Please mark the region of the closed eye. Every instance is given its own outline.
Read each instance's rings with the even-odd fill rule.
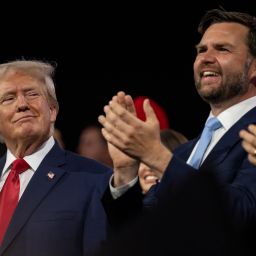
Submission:
[[[0,104],[5,105],[12,103],[15,99],[15,96],[13,95],[7,95],[3,96],[0,100]]]
[[[220,51],[225,52],[225,51],[229,52],[229,49],[226,47],[218,47],[217,50]]]
[[[34,91],[30,91],[26,92],[25,98],[26,97],[28,99],[33,99],[39,97],[40,95],[38,92]]]
[[[205,47],[198,47],[196,48],[197,50],[197,54],[203,53],[207,51],[207,48]]]

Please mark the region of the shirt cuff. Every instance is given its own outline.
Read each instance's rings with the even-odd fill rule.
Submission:
[[[111,194],[114,200],[115,199],[116,199],[123,195],[127,190],[135,185],[138,180],[138,176],[136,177],[128,183],[119,187],[113,187],[112,184],[113,179],[113,175],[112,175],[109,181],[109,185]]]

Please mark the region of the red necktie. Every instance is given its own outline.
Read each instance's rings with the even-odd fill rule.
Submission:
[[[8,176],[0,193],[0,243],[2,243],[3,238],[15,209],[19,199],[20,187],[19,174],[23,172],[29,168],[29,166],[27,162],[23,159],[17,159],[13,162],[11,170]]]

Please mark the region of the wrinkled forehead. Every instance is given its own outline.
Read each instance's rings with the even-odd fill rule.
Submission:
[[[31,75],[24,72],[15,70],[13,70],[6,72],[2,77],[0,74],[0,92],[4,93],[7,92],[13,92],[19,89],[22,90],[29,90],[36,89],[40,91],[44,94],[46,95],[47,94],[46,89],[44,85],[42,80],[37,77]]]
[[[241,24],[233,22],[223,22],[221,23],[215,23],[209,26],[206,30],[201,39],[201,44],[202,42],[215,41],[227,41],[233,44],[238,44],[243,43],[243,44],[247,43],[247,38],[249,30],[249,28]]]
[[[44,79],[42,75],[36,74],[29,72],[21,70],[11,69],[6,70],[5,72],[1,72],[1,68],[0,71],[0,83],[13,83],[32,82],[36,82],[42,84],[44,81]]]

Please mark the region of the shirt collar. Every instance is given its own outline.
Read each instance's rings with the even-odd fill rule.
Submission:
[[[41,145],[37,151],[30,155],[24,157],[24,159],[30,166],[33,171],[36,171],[39,166],[44,158],[51,149],[53,146],[55,142],[53,136],[51,136],[48,140]],[[7,149],[6,162],[2,172],[2,175],[9,169],[12,163],[16,158],[10,151],[11,150]]]
[[[217,117],[221,123],[225,130],[227,130],[232,126],[244,115],[253,108],[256,107],[256,96],[254,96],[250,98],[236,104],[232,106],[220,113]],[[208,118],[213,117],[212,113],[211,112]]]

